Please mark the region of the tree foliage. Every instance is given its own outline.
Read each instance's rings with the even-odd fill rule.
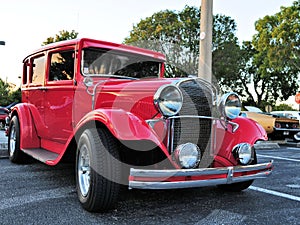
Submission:
[[[52,43],[58,42],[60,41],[67,40],[76,39],[78,35],[78,32],[75,32],[73,29],[71,32],[63,30],[58,32],[60,33],[58,34],[56,34],[55,37],[48,37],[42,44],[42,46],[45,45]]]
[[[129,37],[125,39],[124,43],[148,48],[159,51],[165,54],[167,58],[166,75],[168,77],[176,77],[185,76],[189,74],[197,74],[198,66],[199,45],[200,25],[200,8],[186,6],[183,10],[178,12],[169,10],[162,11],[155,13],[150,17],[141,20],[138,24],[134,25]],[[226,72],[234,74],[237,67],[238,69],[237,61],[231,57],[226,53],[230,50],[233,54],[232,48],[239,50],[236,35],[235,37],[236,26],[235,22],[229,17],[222,15],[214,15],[213,38],[213,58],[214,56],[213,71],[214,75],[218,78]],[[226,68],[224,68],[224,64],[226,64]]]
[[[254,74],[252,74],[255,91],[257,95],[258,101],[265,101],[274,102],[278,99],[283,100],[287,100],[290,96],[295,94],[298,88],[300,39],[300,0],[294,2],[292,6],[288,7],[281,7],[281,11],[271,16],[266,16],[256,22],[255,26],[257,33],[253,38],[252,43],[254,51],[252,61]]]
[[[295,94],[298,88],[300,40],[300,0],[294,2],[291,7],[281,7],[281,11],[272,16],[266,16],[256,22],[255,26],[257,33],[251,42],[244,42],[240,46],[235,35],[236,29],[236,22],[229,17],[222,15],[214,15],[213,26],[212,67],[213,74],[217,79],[219,84],[223,90],[232,90],[243,96],[248,103],[261,107],[267,104],[274,105],[277,100],[285,100],[290,96]],[[170,77],[177,76],[184,76],[197,73],[198,65],[200,20],[200,8],[186,6],[183,10],[178,12],[167,10],[155,13],[151,16],[141,20],[138,24],[134,25],[129,37],[125,38],[125,43],[160,51],[167,56],[166,76]],[[154,41],[156,44],[149,44]]]
[[[297,111],[293,109],[293,107],[287,104],[278,104],[280,105],[273,106],[273,111]]]
[[[9,94],[9,85],[0,78],[0,105],[3,106],[7,105],[7,97]]]
[[[14,102],[21,102],[21,91],[19,87],[19,89],[14,91],[10,90],[10,87],[8,83],[3,81],[0,77],[0,106],[6,106]]]

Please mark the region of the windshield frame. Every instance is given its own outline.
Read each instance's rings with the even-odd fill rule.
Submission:
[[[91,46],[80,49],[82,53],[81,56],[80,71],[83,76],[86,77],[92,76],[93,77],[104,77],[122,79],[130,79],[134,80],[138,79],[155,78],[159,78],[163,76],[163,68],[164,60],[153,57],[151,57],[147,55],[132,53],[120,50],[103,48]],[[99,55],[102,51],[103,56],[114,57],[119,58],[123,58],[132,59],[134,63],[129,64],[124,67],[120,67],[119,71],[120,70],[132,65],[135,63],[147,63],[149,62],[158,63],[158,68],[156,69],[157,73],[157,75],[153,76],[146,76],[138,77],[122,75],[117,74],[105,73],[89,73],[89,68],[86,63],[85,58],[86,50],[97,51],[99,52]],[[111,65],[113,64],[112,62]]]

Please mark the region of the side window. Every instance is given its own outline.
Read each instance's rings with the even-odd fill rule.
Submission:
[[[27,84],[27,78],[29,77],[30,65],[29,60],[26,60],[23,65],[23,71],[22,84],[25,84],[23,85]]]
[[[72,80],[74,75],[74,55],[75,55],[73,50],[71,51],[72,50],[68,51],[65,51],[51,54],[50,68],[49,71],[49,81],[69,80]]]
[[[44,55],[33,59],[32,62],[32,73],[31,80],[30,78],[32,84],[43,84],[43,80],[45,73],[45,57]]]

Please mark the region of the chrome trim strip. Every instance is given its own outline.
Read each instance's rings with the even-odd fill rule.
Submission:
[[[165,120],[163,118],[159,118],[157,119],[150,119],[144,121],[147,123],[152,129],[156,123],[162,121],[164,122]]]
[[[260,164],[245,166],[226,167],[220,168],[209,168],[193,169],[189,170],[185,169],[179,170],[145,170],[130,168],[130,177],[139,176],[145,178],[157,178],[185,176],[217,175],[222,174],[227,174],[226,178],[222,178],[203,180],[194,180],[167,182],[159,181],[155,182],[151,181],[139,181],[129,180],[129,189],[135,188],[142,189],[169,189],[186,188],[197,187],[212,186],[224,184],[230,184],[245,181],[256,179],[260,179],[265,178],[272,174],[273,164],[273,160],[268,163],[264,163]],[[250,175],[242,175],[234,178],[234,174],[238,172],[252,171],[256,171],[260,171]]]
[[[169,124],[170,128],[168,132],[168,143],[169,145],[167,146],[170,154],[172,154],[174,151],[173,144],[174,146],[174,120],[169,120]]]
[[[275,131],[291,131],[300,132],[300,129],[295,129],[283,128],[279,128],[273,127]]]

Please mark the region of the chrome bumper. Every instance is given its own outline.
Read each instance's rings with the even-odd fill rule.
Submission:
[[[300,141],[300,132],[299,132],[295,134],[294,137],[294,138],[296,141]]]
[[[265,178],[271,174],[273,169],[273,160],[268,163],[257,164],[255,165],[214,168],[187,169],[175,170],[147,170],[130,168],[129,189],[135,188],[138,189],[170,189],[185,188],[200,187],[220,185],[225,184],[229,184],[251,180],[262,178]]]
[[[296,129],[286,128],[278,128],[274,127],[272,128],[276,131],[284,131],[295,132],[297,132],[295,133],[300,132],[300,129]]]

